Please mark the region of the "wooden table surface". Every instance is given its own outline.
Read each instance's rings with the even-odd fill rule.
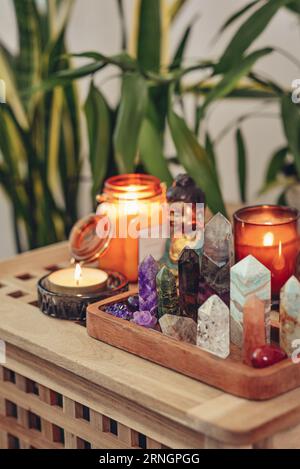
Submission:
[[[226,394],[218,390],[151,363],[88,337],[85,328],[71,322],[61,321],[44,316],[38,309],[30,304],[36,300],[35,286],[37,278],[45,274],[45,267],[68,260],[67,244],[61,244],[31,252],[0,263],[0,334],[0,338],[10,345],[47,362],[53,363],[60,369],[66,370],[94,384],[143,408],[146,416],[147,411],[185,428],[189,431],[198,432],[207,438],[206,447],[231,446],[267,446],[273,436],[277,435],[276,445],[282,447],[283,439],[278,434],[300,424],[300,388],[272,400],[261,402],[249,401]],[[298,437],[289,432],[288,445],[298,445]],[[18,298],[9,295],[16,292],[16,288],[25,295]],[[17,277],[28,273],[36,278],[26,279]],[[20,311],[20,300],[23,306]]]

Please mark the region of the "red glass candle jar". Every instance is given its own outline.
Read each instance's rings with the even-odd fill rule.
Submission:
[[[272,294],[274,298],[278,297],[281,288],[291,276],[295,274],[297,258],[300,249],[298,228],[299,212],[295,209],[280,206],[270,205],[263,205],[243,208],[234,214],[235,256],[237,262],[251,254],[271,271],[272,277]]]

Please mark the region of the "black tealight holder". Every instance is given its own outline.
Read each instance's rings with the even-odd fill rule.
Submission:
[[[38,302],[40,310],[45,314],[54,318],[66,320],[79,321],[84,321],[86,318],[86,312],[87,306],[115,295],[128,291],[128,282],[125,276],[116,272],[108,272],[108,281],[105,289],[96,293],[80,294],[73,294],[59,293],[51,291],[51,286],[48,280],[50,274],[40,279],[37,286],[38,294]]]

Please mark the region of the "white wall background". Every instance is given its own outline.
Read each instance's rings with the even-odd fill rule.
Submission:
[[[77,0],[68,34],[69,47],[71,51],[78,52],[88,50],[98,50],[107,54],[117,53],[120,48],[120,29],[115,0]],[[194,28],[187,55],[191,59],[196,58],[215,57],[224,49],[237,25],[222,37],[217,44],[212,45],[211,41],[219,27],[230,14],[248,3],[248,0],[190,0],[174,26],[169,47],[173,51],[187,24],[198,13],[200,17]],[[249,154],[251,158],[249,170],[249,199],[253,201],[262,182],[267,162],[273,150],[279,147],[284,140],[280,120],[273,118],[257,118],[245,122],[242,127],[245,135]],[[300,27],[295,15],[283,10],[275,17],[267,30],[254,45],[255,48],[270,46],[283,48],[296,56],[298,55]],[[235,166],[235,157],[234,134],[232,133],[221,141],[217,149],[219,166],[225,198],[229,201],[238,201],[238,191]],[[231,102],[216,104],[213,112],[208,121],[208,127],[213,137],[217,136],[227,124],[241,114],[258,108],[258,104],[251,101]],[[277,53],[258,62],[256,69],[289,88],[293,79],[300,77],[300,70],[292,63]],[[0,191],[0,218],[1,222],[0,249],[0,259],[14,254],[14,247],[10,217],[10,210],[4,195]],[[16,47],[16,35],[12,4],[12,0],[0,0],[0,37],[13,51]],[[112,103],[116,101],[119,91],[117,80],[106,80],[116,73],[108,68],[98,76],[97,80]],[[125,0],[128,26],[130,25],[135,0]],[[261,111],[278,115],[279,110],[274,106],[263,106]],[[83,98],[88,84],[87,80],[81,83]],[[89,210],[84,201],[83,211]]]

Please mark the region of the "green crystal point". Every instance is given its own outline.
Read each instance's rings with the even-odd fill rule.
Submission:
[[[158,313],[159,319],[166,314],[176,315],[180,314],[177,292],[176,279],[172,272],[164,265],[159,272],[156,278],[158,293]]]

